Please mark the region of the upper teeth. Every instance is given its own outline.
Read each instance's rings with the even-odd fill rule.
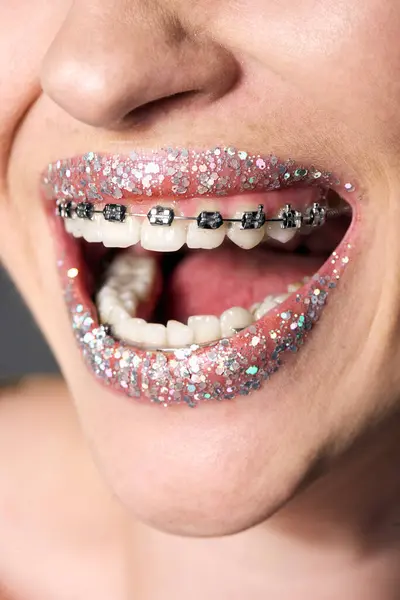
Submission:
[[[299,228],[304,224],[315,226],[324,224],[326,215],[326,207],[322,206],[316,202],[305,211],[304,215],[287,204],[280,210],[277,216],[267,219],[263,205],[259,205],[257,210],[245,211],[233,218],[223,218],[219,211],[208,211],[204,210],[196,217],[176,216],[173,209],[169,207],[155,206],[145,215],[130,213],[125,205],[117,204],[106,204],[102,210],[96,210],[94,205],[86,201],[76,204],[71,201],[65,202],[57,201],[57,214],[64,218],[72,218],[77,217],[81,219],[91,220],[95,214],[102,214],[106,221],[123,223],[128,216],[142,217],[146,216],[150,224],[154,226],[171,226],[175,219],[192,221],[196,220],[197,226],[202,229],[215,230],[223,226],[224,222],[240,223],[240,230],[259,229],[268,221],[279,221],[282,229]]]
[[[267,218],[262,205],[256,210],[237,212],[233,218],[223,218],[219,211],[203,211],[196,217],[176,217],[172,208],[155,205],[146,215],[138,215],[130,213],[125,205],[108,204],[101,210],[96,210],[93,204],[86,202],[76,204],[70,201],[58,203],[58,214],[64,218],[66,230],[76,237],[82,237],[89,242],[100,242],[109,247],[127,247],[140,242],[145,249],[164,252],[178,250],[186,243],[189,248],[213,249],[221,245],[226,235],[235,243],[245,249],[250,249],[257,245],[266,236],[284,242],[288,241],[303,224],[314,227],[323,225],[328,212],[326,207],[315,203],[302,214],[287,204],[275,215]]]
[[[186,324],[171,320],[166,326],[156,323],[148,323],[144,320],[136,317],[138,305],[150,296],[155,276],[155,260],[149,256],[141,257],[128,253],[116,257],[108,271],[105,283],[97,295],[96,301],[101,322],[110,326],[115,335],[128,342],[150,348],[177,348],[194,344],[206,344],[224,337],[230,337],[238,331],[247,327],[283,302],[295,291],[301,287],[302,283],[290,284],[287,293],[267,296],[262,302],[252,306],[250,310],[240,307],[233,307],[225,311],[219,317],[212,315],[200,315],[190,317]]]

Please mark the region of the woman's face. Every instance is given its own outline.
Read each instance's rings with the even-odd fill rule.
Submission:
[[[162,529],[184,534],[217,535],[240,531],[266,519],[318,472],[324,471],[362,432],[397,407],[400,238],[398,189],[400,149],[400,44],[400,4],[390,0],[288,0],[188,1],[15,0],[0,7],[0,257],[20,289],[55,352],[73,396],[82,425],[111,488],[136,516]],[[218,230],[204,230],[195,222],[176,219],[172,226],[151,225],[145,214],[157,204],[173,208],[176,216],[196,216],[200,210],[219,211],[225,216],[242,207],[256,211],[261,202],[269,217],[289,201],[302,211],[325,187],[294,186],[273,193],[252,187],[318,180],[318,175],[352,205],[355,217],[345,242],[320,271],[321,276],[292,294],[280,310],[275,304],[259,322],[230,338],[213,319],[179,330],[140,330],[146,347],[193,344],[189,349],[175,353],[135,350],[121,321],[110,314],[123,296],[130,318],[139,293],[130,287],[134,278],[128,262],[145,265],[144,297],[138,315],[149,314],[157,286],[151,270],[160,253],[118,250],[114,278],[104,269],[102,244],[83,243],[87,266],[82,266],[76,250],[80,243],[64,233],[64,224],[92,223],[92,236],[108,235],[108,245],[119,245],[122,230],[135,237],[140,226],[143,246],[165,250],[190,229],[200,247],[217,245]],[[217,314],[237,304],[247,309],[268,294],[285,293],[296,275],[312,275],[325,260],[320,255],[335,248],[335,227],[303,237],[273,252],[261,247],[245,250],[233,245],[188,252],[164,281],[163,316]],[[102,329],[90,300],[86,274],[95,272],[96,289],[109,284],[99,318],[114,326]],[[54,217],[56,198],[65,204],[89,203],[93,219]],[[106,204],[117,204],[144,216],[113,224],[101,212]],[[226,316],[228,327],[240,329],[247,324],[249,311]],[[236,223],[236,235],[251,235],[241,245],[252,245],[257,229],[242,232]],[[43,198],[40,183],[46,170],[51,198]],[[78,156],[76,161],[56,164],[50,173],[47,164]],[[210,346],[213,335],[229,341]],[[300,164],[308,174],[293,173]],[[149,152],[172,148],[149,157]]]

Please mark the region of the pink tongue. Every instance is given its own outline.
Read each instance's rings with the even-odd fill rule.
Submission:
[[[306,276],[310,276],[317,272],[323,261],[322,257],[296,255],[287,253],[280,253],[263,249],[254,249],[250,252],[232,246],[210,251],[198,251],[187,256],[175,269],[168,284],[165,299],[168,310],[168,318],[186,321],[189,316],[211,314],[219,315],[227,309],[236,306],[250,308],[252,304],[262,301],[268,294],[286,293],[288,284],[299,282]]]

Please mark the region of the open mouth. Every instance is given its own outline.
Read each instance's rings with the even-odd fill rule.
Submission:
[[[356,185],[312,166],[297,165],[291,160],[282,162],[273,156],[263,157],[231,148],[216,148],[205,152],[169,149],[151,155],[103,155],[92,153],[51,164],[43,176],[43,190],[59,247],[59,263],[72,325],[87,364],[101,381],[126,395],[164,405],[183,402],[192,407],[205,400],[234,398],[260,388],[284,362],[284,353],[295,353],[302,347],[348,263],[353,243],[356,205],[351,199]]]

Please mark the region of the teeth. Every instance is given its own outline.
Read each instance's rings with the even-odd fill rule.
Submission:
[[[226,235],[237,245],[244,249],[252,249],[268,237],[285,244],[296,235],[297,228],[282,228],[280,222],[269,222],[258,227],[266,218],[261,204],[256,212],[248,207],[235,212],[230,218],[237,221],[224,223],[217,207],[209,205],[201,210],[197,219],[186,221],[174,218],[173,210],[166,207],[158,206],[142,217],[126,215],[127,207],[120,205],[106,205],[115,211],[115,206],[123,210],[123,215],[118,218],[111,218],[111,214],[94,213],[93,205],[88,204],[93,208],[91,213],[81,209],[81,204],[77,208],[77,214],[65,219],[65,227],[67,232],[76,237],[83,237],[89,242],[101,242],[107,247],[127,248],[140,242],[143,248],[151,251],[168,252],[177,251],[186,243],[189,248],[198,249],[214,249],[222,244]],[[163,214],[168,216],[159,217],[157,210]],[[150,217],[155,210],[154,216]]]
[[[127,320],[119,322],[113,325],[113,331],[117,337],[121,338],[129,343],[136,344],[141,344],[145,343],[146,338],[145,334],[146,328],[148,324],[144,319],[136,318],[132,318]]]
[[[303,284],[298,282],[291,284],[288,285],[287,289],[289,293],[293,293],[295,292],[302,287]]]
[[[127,217],[123,223],[110,222],[104,219],[101,220],[101,233],[103,245],[106,247],[116,247],[125,248],[138,243],[140,239],[141,222],[140,219],[133,217]]]
[[[125,341],[137,345],[152,348],[179,348],[196,344],[204,344],[232,336],[239,330],[244,329],[284,302],[296,291],[301,287],[302,283],[295,283],[288,285],[289,292],[267,296],[263,302],[254,304],[249,311],[237,305],[225,311],[220,318],[213,315],[202,315],[189,317],[187,326],[177,321],[169,321],[166,327],[157,323],[148,323],[144,320],[135,317],[138,300],[134,290],[135,279],[132,275],[132,270],[142,274],[150,271],[154,266],[154,260],[146,258],[124,255],[114,262],[110,270],[113,274],[97,295],[97,306],[101,321],[110,325],[115,335]],[[147,287],[147,295],[152,283],[149,278],[150,283]],[[146,264],[150,263],[150,269]]]
[[[285,294],[274,295],[270,295],[266,297],[259,307],[255,310],[254,314],[254,318],[257,320],[261,319],[266,314],[271,310],[277,307],[291,296],[291,293],[283,293]]]
[[[148,250],[163,252],[170,252],[179,250],[186,243],[186,226],[183,222],[175,221],[169,226],[161,226],[153,225],[146,219],[143,223],[141,231],[141,243],[142,247]]]
[[[167,326],[154,323],[147,323],[144,319],[130,318],[124,306],[120,296],[116,296],[116,291],[107,284],[99,293],[97,299],[99,311],[104,321],[111,325],[115,334],[122,339],[131,343],[150,347],[167,348],[178,348],[194,344],[202,344],[233,336],[238,331],[246,328],[286,300],[292,294],[288,293],[267,296],[263,302],[252,305],[251,312],[241,307],[234,307],[224,312],[220,318],[212,315],[191,316],[188,320],[188,325],[172,320],[168,321]]]
[[[65,228],[67,232],[77,238],[82,237],[82,223],[79,219],[66,219],[65,222]]]
[[[126,251],[123,255],[117,256],[109,268],[106,277],[106,282],[97,294],[96,300],[101,322],[118,328],[117,335],[135,342],[141,342],[132,335],[139,331],[139,319],[133,319],[129,317],[135,317],[138,304],[148,299],[154,285],[156,265],[154,259],[147,257],[138,257]],[[136,321],[132,331],[131,321]],[[127,332],[125,337],[125,327]]]
[[[221,337],[221,327],[219,318],[213,315],[205,315],[203,316],[193,316],[188,319],[188,326],[193,331],[196,344],[197,343],[205,343],[217,340]]]
[[[187,246],[192,249],[213,249],[219,247],[224,241],[226,230],[226,225],[222,225],[219,229],[211,230],[200,229],[195,221],[194,221],[189,224],[187,232]]]
[[[254,315],[249,311],[241,307],[234,307],[224,312],[220,318],[212,315],[191,316],[188,320],[188,325],[172,320],[168,321],[167,327],[161,324],[149,323],[142,319],[136,318],[130,318],[126,311],[121,306],[121,302],[110,287],[105,286],[98,295],[97,300],[100,315],[105,317],[104,321],[111,325],[115,334],[120,338],[130,343],[156,348],[178,348],[194,344],[202,344],[212,342],[222,337],[226,338],[249,326],[257,320],[263,317],[267,312],[276,307],[290,296],[288,293],[274,296],[268,296],[261,304],[253,305]]]
[[[285,293],[273,296],[274,300],[276,304],[280,304],[287,300],[291,295],[291,293],[287,292],[289,293]]]
[[[252,314],[247,310],[243,308],[239,307],[235,307],[226,311],[222,314],[220,318],[221,332],[222,337],[230,337],[235,334],[237,330],[246,328],[254,322],[254,318]]]
[[[165,326],[161,324],[153,323],[146,323],[143,330],[144,343],[151,346],[162,348],[167,346],[167,330]]]
[[[258,229],[242,229],[241,222],[234,222],[229,225],[227,231],[227,237],[235,244],[244,249],[251,249],[258,245],[263,240],[265,233],[265,225],[264,225]],[[254,206],[244,206],[241,210],[236,212],[231,218],[241,219],[244,212],[249,210],[253,210]]]
[[[113,325],[118,322],[129,319],[130,315],[125,308],[115,290],[107,285],[101,289],[97,295],[97,306],[100,316],[101,322]]]
[[[97,294],[96,301],[101,323],[111,325],[114,334],[122,340],[137,345],[152,348],[178,348],[198,344],[206,344],[224,338],[231,337],[238,331],[246,328],[285,301],[308,280],[287,285],[287,292],[268,296],[260,303],[253,304],[249,311],[239,306],[227,310],[219,317],[212,315],[202,315],[189,317],[187,325],[173,320],[168,321],[167,326],[156,323],[147,323],[144,319],[136,318],[138,304],[148,299],[153,290],[156,276],[156,260],[148,256],[137,256],[133,252],[127,251],[116,257],[108,269],[105,283]]]
[[[297,232],[324,225],[327,217],[338,216],[346,212],[344,206],[331,210],[326,203],[326,192],[321,187],[317,200],[301,212],[287,202],[272,220],[264,209],[264,205],[247,207],[235,212],[234,216],[225,216],[208,202],[197,215],[176,215],[174,208],[161,205],[154,206],[145,214],[132,214],[133,207],[117,203],[105,204],[104,209],[88,200],[79,202],[56,200],[56,214],[66,220],[65,227],[67,232],[76,237],[84,236],[87,241],[102,241],[106,247],[120,247],[125,248],[136,244],[140,241],[145,249],[164,252],[179,250],[186,242],[189,248],[199,248],[212,249],[221,245],[226,234],[236,244],[245,249],[253,248],[264,239],[274,239],[285,244],[294,237]]]
[[[169,347],[176,347],[189,346],[195,342],[194,333],[193,329],[186,325],[178,321],[170,320],[167,324],[167,339]]]
[[[128,216],[123,223],[107,221],[99,214],[95,214],[92,220],[87,220],[75,218],[65,220],[65,230],[76,237],[82,237],[88,242],[102,242],[105,247],[114,247],[125,248],[137,244],[140,240],[140,235],[142,224],[139,218]]]
[[[137,296],[132,290],[127,290],[122,292],[119,296],[122,305],[127,312],[131,315],[136,314],[137,306]]]
[[[231,241],[240,247],[244,249],[251,249],[258,245],[263,240],[265,233],[265,225],[259,229],[247,230],[241,230],[241,227],[239,223],[232,223],[230,228],[228,228],[227,236],[231,239]]]
[[[104,220],[99,214],[94,215],[92,220],[82,221],[82,231],[84,239],[88,242],[94,243],[95,242],[102,242],[102,221]]]
[[[165,348],[167,345],[167,330],[164,325],[156,323],[147,323],[144,319],[134,318],[123,321],[121,321],[113,325],[113,332],[120,338],[130,343],[157,348]]]
[[[130,316],[128,312],[126,311],[122,305],[117,303],[112,309],[109,316],[109,320],[113,322],[121,322],[129,319]]]
[[[103,287],[102,291],[107,288],[111,290],[119,300],[120,303],[129,314],[131,316],[135,316],[137,307],[139,300],[142,300],[136,292],[131,282],[125,284],[113,277],[107,281],[107,286]]]
[[[97,295],[96,299],[96,303],[97,307],[100,317],[101,323],[109,323],[109,316],[117,301],[117,296],[115,292],[107,286],[104,286]]]
[[[199,228],[197,221],[191,221],[188,226],[186,242],[188,247],[192,249],[213,249],[219,247],[224,241],[227,230],[226,224],[221,224],[223,225],[216,229],[205,229]],[[200,204],[198,208],[199,215],[203,211],[218,212],[220,208],[216,202],[206,204]]]
[[[267,296],[261,304],[254,314],[254,318],[257,320],[261,319],[268,312],[273,309],[276,308],[277,305],[273,298],[273,296]]]
[[[265,235],[264,239],[268,240],[269,237],[282,243],[286,243],[293,239],[296,234],[298,230],[295,228],[291,228],[285,229],[281,228],[281,224],[278,222],[270,222],[265,226],[266,228]]]
[[[139,301],[143,301],[147,300],[153,288],[156,274],[156,261],[149,257],[143,257],[137,256],[129,252],[127,252],[116,257],[109,269],[107,275],[107,285],[114,289],[119,296],[124,294],[124,298],[129,301],[135,299]]]
[[[269,223],[258,229],[242,230],[240,222],[232,223],[228,227],[226,223],[217,229],[200,229],[196,221],[192,221],[188,224],[183,221],[176,220],[169,226],[152,225],[146,218],[127,216],[124,222],[115,222],[106,220],[102,215],[96,213],[91,221],[78,218],[65,219],[64,224],[67,232],[77,238],[82,237],[88,242],[102,242],[105,247],[126,248],[140,243],[144,249],[162,252],[178,251],[186,243],[190,249],[213,249],[219,247],[223,242],[226,235],[234,243],[245,250],[253,248],[263,241],[271,238],[286,243],[296,235],[296,229],[282,229],[279,222]],[[242,212],[237,212],[233,218],[239,218]]]

